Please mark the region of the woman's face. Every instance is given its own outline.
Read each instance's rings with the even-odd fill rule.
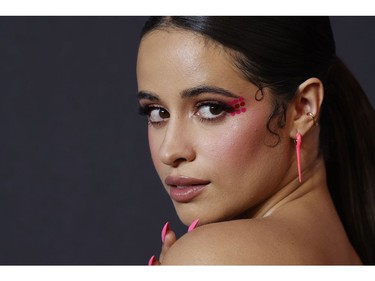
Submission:
[[[274,141],[272,134],[265,128],[272,109],[272,100],[267,91],[261,101],[255,99],[258,88],[244,78],[235,66],[229,53],[221,46],[191,32],[178,29],[152,31],[143,38],[139,50],[137,66],[137,72],[140,106],[149,117],[148,135],[152,159],[158,174],[175,207],[181,221],[187,225],[199,217],[201,224],[237,218],[254,216],[281,186],[289,165],[287,163],[291,153],[289,139],[283,137],[283,131],[279,131],[282,141],[275,147],[270,146]]]

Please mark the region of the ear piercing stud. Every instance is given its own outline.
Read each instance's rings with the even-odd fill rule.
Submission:
[[[319,125],[316,121],[315,119],[315,115],[313,113],[309,112],[306,114],[311,117],[313,121],[314,126],[318,126]]]

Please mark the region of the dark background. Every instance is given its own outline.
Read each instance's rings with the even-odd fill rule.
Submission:
[[[179,221],[152,165],[148,149],[146,119],[137,115],[135,64],[140,31],[146,17],[0,17],[0,264],[146,264],[150,256],[159,253],[161,228],[168,219],[179,236],[187,229]],[[356,75],[374,105],[375,101],[375,52],[375,17],[332,17],[332,24],[336,39],[338,53]]]

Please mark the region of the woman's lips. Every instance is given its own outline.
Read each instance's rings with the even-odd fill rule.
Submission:
[[[190,201],[200,194],[200,193],[210,182],[210,181],[193,178],[189,177],[181,176],[168,176],[165,180],[166,185],[170,186],[170,195],[173,200],[182,203],[186,203]]]

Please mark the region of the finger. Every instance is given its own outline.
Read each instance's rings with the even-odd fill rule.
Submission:
[[[177,239],[176,240],[176,235],[174,231],[170,230],[169,229],[165,236],[164,243],[162,244],[162,248],[161,253],[159,258],[162,263],[163,260],[163,256],[165,256],[171,246],[175,243]]]
[[[162,243],[164,243],[165,237],[167,233],[170,229],[170,224],[168,221],[164,226],[161,233],[161,237]]]
[[[174,231],[173,230],[169,230],[166,235],[165,238],[164,242],[162,246],[162,251],[166,251],[175,243],[177,239],[176,240],[176,235]]]
[[[148,266],[161,265],[159,261],[157,260],[155,256],[153,256],[149,259]]]
[[[172,244],[176,241],[176,236],[174,232],[170,230],[170,224],[168,221],[164,226],[161,233],[161,239],[163,244],[162,246],[164,249],[164,251],[168,250]]]

